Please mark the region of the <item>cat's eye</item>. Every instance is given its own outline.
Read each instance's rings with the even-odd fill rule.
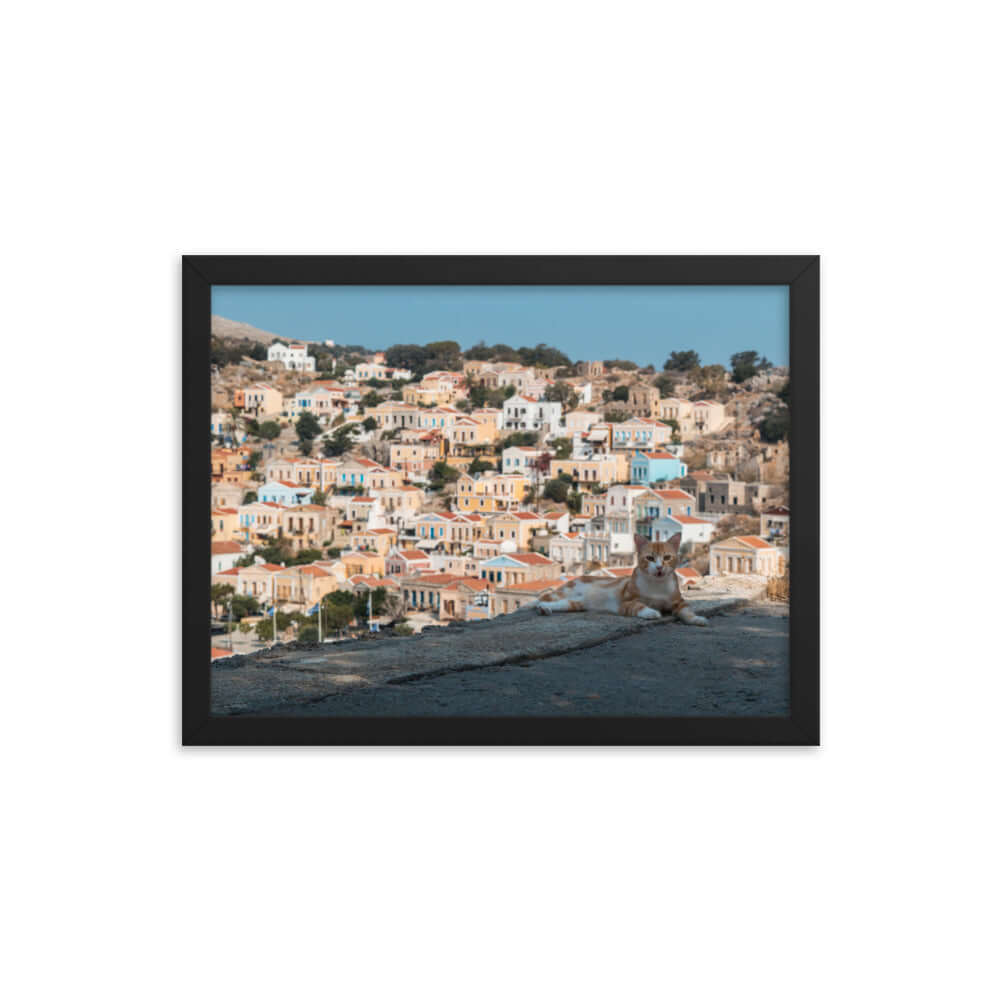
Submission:
[[[650,555],[646,555],[645,557],[647,561],[652,561],[654,560],[654,556]]]

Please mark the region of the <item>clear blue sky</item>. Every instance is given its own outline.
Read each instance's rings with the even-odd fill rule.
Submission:
[[[456,340],[464,350],[481,340],[517,347],[546,343],[565,352],[572,360],[621,358],[660,367],[672,350],[696,349],[703,364],[724,363],[737,351],[755,350],[779,366],[788,363],[788,287],[782,286],[219,286],[212,293],[212,313],[289,338],[355,344],[377,350],[396,344]]]

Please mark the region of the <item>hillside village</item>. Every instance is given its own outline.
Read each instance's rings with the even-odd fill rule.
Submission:
[[[766,582],[774,595],[787,594],[789,537],[788,372],[749,351],[734,356],[729,367],[701,364],[695,351],[672,351],[659,370],[626,360],[576,360],[544,345],[519,349],[481,344],[462,353],[455,342],[394,346],[375,352],[327,341],[299,343],[243,327],[237,338],[220,318],[213,318],[212,360],[211,547],[213,659],[273,642],[330,640],[374,630],[393,635],[514,612],[553,585],[584,573],[628,576],[635,562],[635,533],[658,541],[682,534],[680,579],[687,589],[723,584],[728,577]]]

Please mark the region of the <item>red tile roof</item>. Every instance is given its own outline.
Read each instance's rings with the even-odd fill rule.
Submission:
[[[229,649],[223,649],[215,647],[211,647],[211,659],[214,660],[220,658],[229,657],[234,655],[234,651]]]
[[[397,555],[407,561],[416,560],[428,561],[428,556],[424,553],[417,550],[400,550]]]
[[[696,499],[693,496],[685,491],[676,489],[668,489],[664,490],[652,490],[656,495],[667,500],[686,500],[693,501]]]
[[[240,543],[233,541],[215,541],[211,543],[211,554],[216,555],[240,553],[242,550]]]
[[[683,524],[709,524],[711,522],[688,515],[678,514],[674,514],[669,516],[671,516],[673,520]]]
[[[681,567],[676,570],[677,575],[692,579],[700,578],[701,574],[692,567]]]
[[[238,512],[235,508],[225,507],[219,507],[212,510],[212,515],[223,514],[237,514]]]
[[[650,459],[661,460],[676,459],[676,456],[672,453],[665,451],[659,451],[657,452],[646,452],[641,454]]]
[[[513,553],[508,553],[509,557],[518,561],[526,565],[552,565],[554,561],[547,557],[538,553],[530,552],[517,552]]]
[[[741,542],[753,548],[762,549],[774,549],[772,545],[763,539],[756,536],[735,536],[718,544],[726,544],[733,541]]]
[[[328,572],[313,565],[306,565],[299,568],[304,575],[315,577],[326,577],[330,575]]]
[[[557,587],[561,585],[561,580],[546,580],[526,581],[521,583],[497,587],[497,591],[539,592]]]

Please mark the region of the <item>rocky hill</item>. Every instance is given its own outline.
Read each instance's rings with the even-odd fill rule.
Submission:
[[[212,314],[211,321],[211,336],[234,340],[248,340],[261,343],[268,347],[279,335],[260,330],[248,324],[232,320]]]

